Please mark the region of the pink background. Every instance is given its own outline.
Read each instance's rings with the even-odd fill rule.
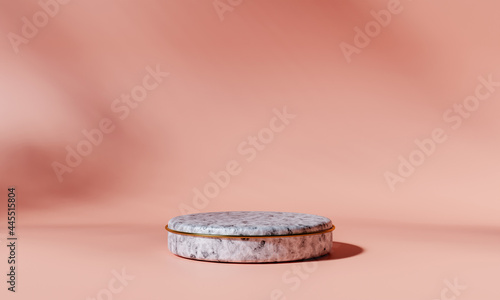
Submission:
[[[385,9],[391,1],[247,0],[242,2],[221,0],[232,8],[219,18],[212,1],[199,0],[141,1],[78,1],[59,6],[57,14],[15,53],[7,34],[21,34],[22,20],[41,10],[37,1],[0,1],[0,123],[0,143],[1,225],[0,275],[7,272],[6,226],[7,186],[16,185],[18,198],[18,293],[9,293],[3,275],[0,294],[11,299],[100,299],[106,299],[106,291],[114,269],[135,276],[113,299],[271,299],[274,291],[289,299],[440,299],[447,280],[468,286],[458,294],[444,293],[451,299],[498,299],[500,271],[500,141],[500,87],[454,131],[443,119],[443,113],[475,92],[480,75],[500,82],[500,4],[490,0],[468,1],[463,0],[419,1],[401,0],[402,11],[348,63],[339,46],[343,42],[353,44],[356,26],[361,28],[374,19],[369,11]],[[232,159],[241,165],[241,173],[198,211],[267,210],[311,213],[330,217],[336,226],[334,253],[315,262],[250,265],[206,263],[178,258],[168,252],[165,225],[170,218],[183,213],[179,205],[193,206],[194,191],[213,181],[208,173],[222,171]],[[59,182],[51,165],[54,161],[64,163],[67,145],[74,148],[84,137],[80,131],[96,128],[102,118],[110,118],[116,127],[76,168]],[[397,173],[400,155],[407,158],[416,148],[413,140],[430,138],[434,129],[442,127],[448,138],[402,183],[397,183],[393,193],[383,176],[386,171]],[[110,109],[111,103],[143,81],[147,65],[171,73],[124,121]],[[250,163],[238,150],[238,145],[268,126],[274,111],[285,108],[296,116]]]

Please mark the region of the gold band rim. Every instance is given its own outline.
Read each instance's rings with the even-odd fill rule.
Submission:
[[[215,238],[230,238],[247,239],[251,239],[274,238],[280,238],[291,237],[304,236],[320,234],[331,232],[335,230],[335,226],[333,224],[331,228],[325,230],[314,232],[298,234],[280,235],[251,236],[229,235],[204,234],[183,232],[175,230],[169,228],[168,224],[164,227],[168,232],[181,235],[200,237]]]

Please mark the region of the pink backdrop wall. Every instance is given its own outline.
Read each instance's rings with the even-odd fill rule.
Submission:
[[[7,199],[7,186],[15,185],[18,192],[19,275],[16,295],[1,288],[9,298],[106,299],[108,281],[125,267],[132,278],[112,299],[283,299],[443,299],[441,294],[458,299],[496,299],[500,294],[496,283],[500,270],[499,140],[500,76],[499,4],[494,1],[381,1],[247,1],[76,1],[25,1],[18,3],[2,0],[0,4],[0,104],[0,183]],[[316,262],[272,265],[209,264],[181,259],[167,252],[165,226],[167,220],[192,208],[201,211],[244,210],[274,210],[321,214],[334,220],[337,253]],[[67,146],[75,149],[86,140],[82,130],[93,131],[105,119],[114,127],[73,167],[66,165]],[[230,161],[239,165],[237,174],[215,192],[211,173],[221,173]],[[120,95],[147,90],[145,98],[126,107]],[[413,171],[400,167],[400,157],[418,164]],[[274,119],[283,109],[294,116],[280,123]],[[453,291],[447,286],[456,279],[468,287]],[[54,161],[72,170],[58,177]],[[2,248],[2,274],[7,271],[7,250]],[[429,155],[420,150],[414,140],[426,141]],[[0,210],[2,224],[6,224],[6,199]],[[205,194],[206,200],[194,200],[195,188]],[[429,142],[436,130],[440,133],[440,142]],[[42,12],[44,7],[50,14],[45,25]],[[168,74],[148,75],[156,68]],[[251,136],[257,136],[258,146],[251,146]],[[306,266],[302,277],[293,271]],[[37,28],[25,24],[23,16]]]

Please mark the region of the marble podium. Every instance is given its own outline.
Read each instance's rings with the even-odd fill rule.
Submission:
[[[329,218],[310,214],[279,212],[249,211],[230,211],[228,212],[216,212],[202,213],[178,216],[171,219],[166,227],[168,234],[168,247],[171,252],[182,257],[205,261],[250,263],[291,261],[307,259],[322,256],[332,251],[332,232],[335,228]]]

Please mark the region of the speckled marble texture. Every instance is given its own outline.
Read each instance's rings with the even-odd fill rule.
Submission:
[[[189,236],[168,232],[168,245],[170,252],[183,257],[201,260],[224,262],[272,262],[291,261],[311,258],[321,256],[330,252],[332,248],[332,232],[300,236],[294,236],[267,238],[220,238]],[[168,222],[168,227],[173,230],[189,233],[250,236],[263,235],[268,235],[272,236],[311,233],[328,229],[332,227],[331,221],[327,218],[315,215],[294,213],[274,212],[241,212],[217,212],[186,215],[173,218]]]
[[[168,227],[173,230],[190,233],[214,234],[223,235],[242,235],[246,236],[265,235],[281,235],[298,234],[314,232],[325,230],[332,227],[332,223],[328,218],[320,216],[308,214],[282,212],[252,211],[230,211],[228,212],[218,212],[202,213],[179,216],[171,219],[168,223]]]

